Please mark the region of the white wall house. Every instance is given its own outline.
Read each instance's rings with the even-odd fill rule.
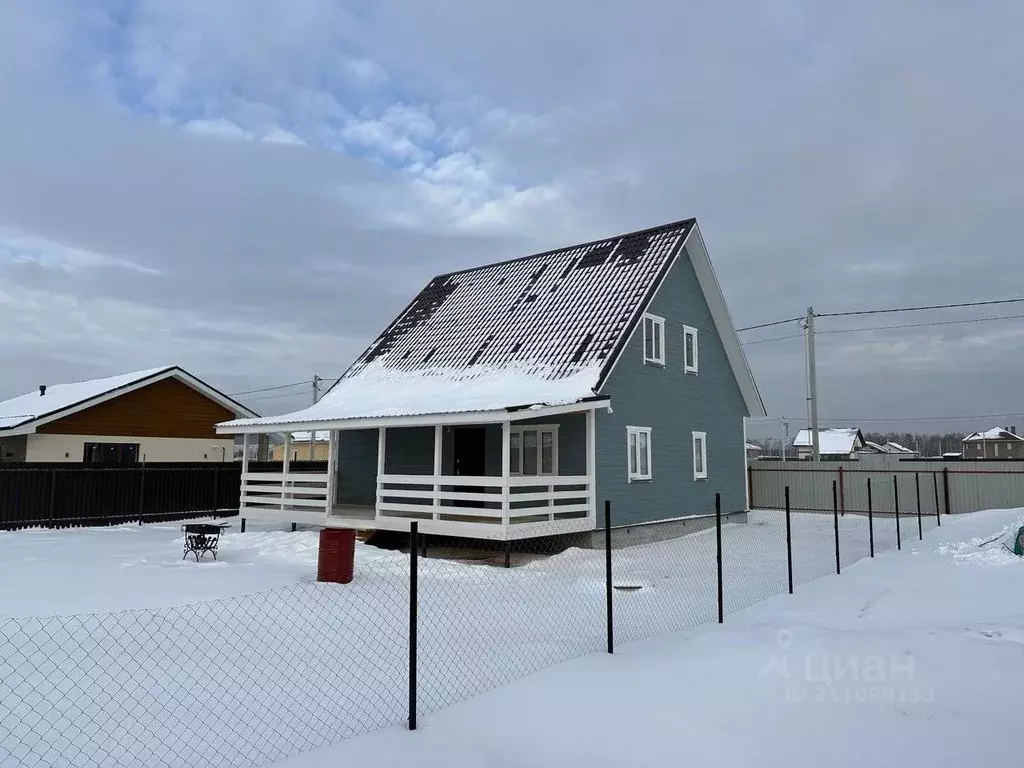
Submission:
[[[140,463],[233,461],[233,440],[217,434],[214,425],[225,418],[252,417],[254,413],[175,365],[111,377],[63,384],[42,385],[35,391],[0,402],[0,463],[69,463],[112,466],[130,466]]]

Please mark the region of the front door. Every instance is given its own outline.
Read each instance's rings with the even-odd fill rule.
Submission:
[[[484,476],[486,471],[485,453],[486,441],[486,429],[482,427],[453,427],[453,473],[457,476]],[[453,505],[465,507],[483,507],[483,501],[456,500]],[[483,492],[484,488],[477,486],[457,486],[453,489],[457,492]]]

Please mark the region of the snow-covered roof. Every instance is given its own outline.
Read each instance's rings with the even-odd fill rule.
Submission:
[[[751,416],[765,412],[702,241],[693,218],[606,239],[436,276],[363,352],[317,405],[280,417],[230,422],[220,425],[226,431],[235,427],[292,424],[305,429],[317,423],[357,418],[395,417],[573,402],[596,395],[646,308],[685,245]]]
[[[760,446],[750,443],[745,443],[745,449],[749,451],[760,451],[764,450]]]
[[[859,428],[831,428],[818,430],[819,446],[819,454],[824,455],[843,455],[852,453],[857,447],[865,444]],[[801,429],[793,442],[794,447],[811,447],[812,443],[811,429]]]
[[[883,454],[889,452],[886,447],[881,444],[872,441],[864,440],[864,447],[870,451]]]
[[[361,370],[359,375],[342,379],[314,405],[300,411],[255,419],[238,419],[219,426],[228,428],[259,425],[314,424],[318,422],[472,412],[488,412],[514,408],[562,405],[593,398],[600,370],[600,364],[592,363],[564,376],[553,378],[551,370],[543,367],[528,368],[516,366],[502,368],[478,366],[473,371],[441,369],[409,372],[389,369],[379,362]]]
[[[291,434],[292,440],[298,442],[309,442],[311,433],[308,431],[296,431]],[[329,440],[330,431],[316,431],[314,439],[315,442],[325,442]]]
[[[888,451],[892,453],[915,454],[918,452],[892,441],[888,441],[885,446]]]
[[[162,378],[175,377],[194,387],[239,415],[254,416],[253,412],[213,389],[177,366],[164,366],[114,376],[68,383],[46,385],[44,395],[38,390],[0,402],[0,430],[32,431],[33,423],[45,418],[57,416],[64,412],[93,404],[133,388],[151,383]]]
[[[964,438],[963,442],[969,442],[998,439],[999,440],[1021,440],[1021,437],[1009,431],[1007,428],[997,427],[986,431],[973,433]]]

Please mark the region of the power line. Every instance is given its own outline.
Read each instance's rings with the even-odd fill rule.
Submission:
[[[802,317],[793,318],[766,323],[737,329],[737,332],[741,332],[764,328],[776,326],[799,321],[803,319]]]
[[[910,422],[953,421],[1018,417],[1024,417],[1024,413],[999,413],[992,414],[922,417],[893,417],[887,418],[821,417],[821,421],[851,423],[877,423]],[[748,420],[773,421],[794,421],[802,423],[809,421],[806,417],[768,416],[764,417],[748,417]]]
[[[901,312],[909,312],[956,308],[961,308],[1007,304],[1024,302],[1024,298],[1013,298],[1015,299],[994,300],[944,304],[893,308],[825,313],[815,313],[817,317],[837,317],[867,315]]]
[[[954,320],[938,321],[923,323],[906,324],[845,329],[840,329],[817,331],[818,334],[833,334],[883,330],[917,328],[991,321],[1024,319],[1024,315],[1001,316],[980,318],[966,318]],[[767,339],[771,341],[776,339]]]
[[[265,392],[291,388],[299,386],[309,385],[311,382],[308,380],[258,389],[239,392],[229,393],[228,397],[234,397],[238,396]]]
[[[803,333],[795,334],[769,338],[745,342],[741,342],[743,346],[747,346],[796,338],[802,338],[806,335]]]

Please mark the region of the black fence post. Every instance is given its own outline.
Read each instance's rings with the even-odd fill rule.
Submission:
[[[296,532],[297,528],[297,524],[296,522],[292,522],[291,525],[291,530],[292,532]]]
[[[138,506],[139,518],[139,526],[143,524],[144,515],[145,493],[145,483],[146,473],[145,464],[143,464],[140,473],[140,485]]]
[[[241,533],[245,533],[246,525],[246,518],[242,517],[240,520],[240,531]]]
[[[792,549],[791,522],[790,487],[786,485],[785,490],[786,535],[787,553],[788,587],[789,594],[794,594],[793,571]]]
[[[898,478],[896,474],[893,475],[894,499],[894,508],[896,528],[897,549],[901,551],[901,535],[900,524],[899,505],[898,482]]]
[[[841,571],[839,532],[838,497],[837,482],[833,480],[833,506],[834,528],[835,559],[836,565],[836,573],[840,575]]]
[[[718,611],[718,623],[724,623],[723,577],[722,552],[721,511],[721,500],[720,493],[716,493],[715,500],[716,522],[716,541],[717,563],[717,589]]]
[[[935,503],[936,511],[935,511],[937,523],[938,526],[941,526],[941,513],[939,503],[938,476],[938,472],[933,472],[933,479]]]
[[[915,479],[917,502],[917,519],[919,534],[919,541],[923,539],[922,514],[921,489],[920,490],[919,473],[915,473]]]
[[[611,655],[614,651],[613,595],[612,568],[611,516],[611,508],[609,499],[604,501],[605,541],[605,564],[606,586],[606,618],[607,652]]]
[[[53,524],[55,512],[56,493],[57,481],[57,469],[51,469],[50,486],[49,509],[49,521],[51,525]]]
[[[417,726],[417,653],[418,587],[418,521],[412,521],[410,531],[409,610],[409,615],[408,706],[408,730],[416,730]]]
[[[872,491],[871,478],[867,477],[867,502],[868,512],[869,534],[870,557],[874,558],[875,554],[873,524],[873,514]]]
[[[944,496],[945,506],[945,512],[948,516],[951,512],[950,505],[950,491],[949,472],[948,467],[944,467],[942,471],[943,475]]]

